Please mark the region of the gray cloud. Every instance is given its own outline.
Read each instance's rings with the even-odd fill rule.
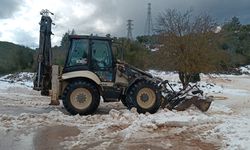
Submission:
[[[18,10],[19,6],[24,2],[21,0],[1,0],[0,3],[0,19],[8,18],[12,16],[14,12]]]
[[[68,30],[69,29],[75,29],[77,33],[84,33],[91,34],[89,33],[98,34],[108,34],[106,33],[102,33],[97,27],[96,22],[99,21],[103,23],[110,28],[109,32],[111,32],[115,33],[117,29],[116,28],[117,24],[119,24],[119,20],[122,20],[123,16],[120,16],[119,13],[118,6],[116,5],[120,5],[115,1],[117,0],[109,0],[107,3],[107,0],[100,0],[92,1],[84,0],[80,2],[84,5],[85,4],[91,4],[95,6],[96,8],[93,14],[90,16],[86,18],[78,18],[71,13],[70,15],[68,12],[67,16],[62,12],[55,12],[56,16],[56,21],[55,19],[56,26],[56,30],[64,30],[64,32]],[[69,20],[65,21],[64,21],[65,16],[66,17],[70,18]],[[61,23],[60,20],[64,20]],[[74,3],[74,1],[71,2]],[[61,34],[63,34],[62,31]],[[84,11],[86,10],[81,10]]]
[[[248,0],[191,0],[155,0],[151,0],[152,8],[152,17],[154,23],[156,23],[156,19],[159,14],[167,9],[176,9],[181,11],[185,11],[190,8],[193,9],[193,14],[198,15],[202,13],[206,13],[210,15],[217,20],[219,24],[230,19],[234,16],[239,17],[242,23],[250,23],[250,1]],[[121,5],[119,9],[121,11],[121,15],[125,19],[130,18],[134,20],[134,29],[133,33],[136,35],[144,33],[145,22],[146,18],[147,4],[150,1],[132,0],[120,1]],[[122,29],[126,29],[125,23],[124,21]]]
[[[242,23],[249,23],[250,17],[250,1],[248,0],[219,0],[221,1],[215,0],[204,1],[196,0],[190,0],[191,3],[197,15],[198,14],[201,12],[205,12],[216,18],[219,22],[223,22],[230,19],[234,16],[235,16],[239,17]]]
[[[88,33],[90,31],[94,33],[98,33],[97,27],[93,25],[96,20],[101,20],[105,23],[113,27],[111,34],[118,36],[126,36],[126,20],[130,19],[134,19],[134,28],[133,32],[134,36],[143,34],[144,32],[145,23],[147,10],[147,3],[151,1],[139,0],[109,0],[107,3],[107,0],[96,0],[94,1],[82,1],[83,4],[87,2],[91,3],[97,7],[97,9],[94,14],[90,17],[83,20],[72,17],[72,20],[69,21],[69,24],[73,26],[77,30],[84,33]],[[184,11],[191,8],[194,10],[194,16],[204,12],[207,13],[213,17],[220,23],[222,23],[227,20],[234,16],[238,16],[242,23],[250,23],[250,1],[248,0],[211,0],[180,0],[176,1],[170,0],[152,0],[152,14],[154,24],[155,20],[159,13],[169,8],[174,8],[179,10]],[[119,25],[115,26],[117,22],[121,21]]]
[[[30,33],[20,29],[16,30],[15,31],[15,37],[13,37],[13,41],[16,43],[20,44],[21,45],[27,46],[32,48],[37,47],[38,47],[37,42],[37,38],[31,35]]]

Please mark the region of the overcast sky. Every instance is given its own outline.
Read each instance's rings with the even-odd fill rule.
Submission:
[[[159,13],[169,8],[175,8],[182,11],[192,8],[194,10],[194,14],[197,14],[205,12],[212,16],[220,23],[227,21],[232,17],[235,16],[239,17],[241,22],[245,24],[250,22],[250,0],[0,0],[0,41],[9,41],[31,47],[37,47],[38,43],[39,31],[40,11],[43,9],[48,9],[55,14],[52,18],[56,24],[53,28],[53,32],[52,41],[53,45],[59,44],[62,36],[67,30],[75,29],[76,33],[81,34],[92,34],[105,35],[109,33],[114,36],[126,36],[126,20],[130,19],[134,20],[134,26],[133,35],[135,36],[144,34],[145,23],[147,10],[147,3],[152,3],[152,19],[155,24],[155,19]]]

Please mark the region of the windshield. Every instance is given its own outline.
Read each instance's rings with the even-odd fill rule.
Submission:
[[[75,39],[73,40],[72,41],[71,47],[70,49],[68,58],[66,66],[68,67],[72,66],[83,65],[87,65],[88,62],[87,57],[88,59],[88,46],[89,48],[88,40],[84,39]]]

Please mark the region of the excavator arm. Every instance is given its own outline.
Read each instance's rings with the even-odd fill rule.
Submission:
[[[49,95],[49,91],[51,88],[52,68],[52,58],[51,41],[51,37],[52,31],[51,33],[52,20],[50,16],[49,17],[50,14],[53,15],[50,11],[46,9],[47,10],[43,10],[39,13],[42,15],[40,23],[40,31],[39,46],[37,60],[37,66],[36,75],[34,81],[34,85],[33,89],[39,91],[41,91],[41,95],[47,96]]]

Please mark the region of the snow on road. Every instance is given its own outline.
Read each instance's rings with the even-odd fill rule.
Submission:
[[[208,76],[203,74],[201,75],[202,81],[198,83],[200,87],[206,94],[211,95],[222,98],[222,100],[215,100],[212,105],[210,109],[206,114],[213,118],[215,120],[220,120],[221,122],[216,125],[214,129],[210,130],[203,134],[212,139],[222,135],[223,139],[223,143],[222,149],[250,149],[250,95],[250,78],[249,74],[250,70],[250,65],[245,67],[240,67],[241,72],[246,74],[235,76],[237,75],[219,75],[213,74]],[[182,86],[178,82],[178,73],[168,73],[164,72],[150,71],[154,74],[159,77],[172,81],[172,84],[177,84],[176,89],[180,88]],[[198,114],[200,117],[202,116]]]
[[[120,103],[101,103],[100,107],[95,115],[81,116],[71,116],[64,110],[62,105],[58,106],[49,106],[49,98],[40,96],[39,93],[31,89],[31,74],[28,74],[29,80],[26,76],[24,72],[19,78],[7,78],[7,76],[0,78],[0,131],[1,135],[6,135],[6,137],[14,135],[20,138],[15,141],[11,141],[23,148],[34,149],[29,147],[33,144],[30,138],[38,136],[38,130],[62,125],[79,129],[79,134],[66,136],[59,140],[59,149],[63,148],[68,149],[185,149],[250,149],[250,120],[249,116],[250,112],[250,77],[247,75],[233,76],[235,75],[220,75],[212,76],[202,75],[202,80],[199,84],[200,88],[205,91],[206,94],[225,98],[222,100],[215,100],[212,104],[208,112],[203,113],[193,107],[183,112],[171,111],[164,109],[160,109],[156,114],[139,114],[134,110],[129,111]],[[178,83],[178,75],[175,73],[171,73],[154,71],[150,71],[153,75],[170,80],[176,89],[180,88],[180,83]],[[51,141],[58,139],[54,134],[60,134],[53,131],[51,136]],[[5,148],[11,145],[1,142],[0,146]],[[0,141],[4,138],[0,136]],[[26,140],[26,145],[22,143]],[[21,77],[26,79],[19,80]]]

